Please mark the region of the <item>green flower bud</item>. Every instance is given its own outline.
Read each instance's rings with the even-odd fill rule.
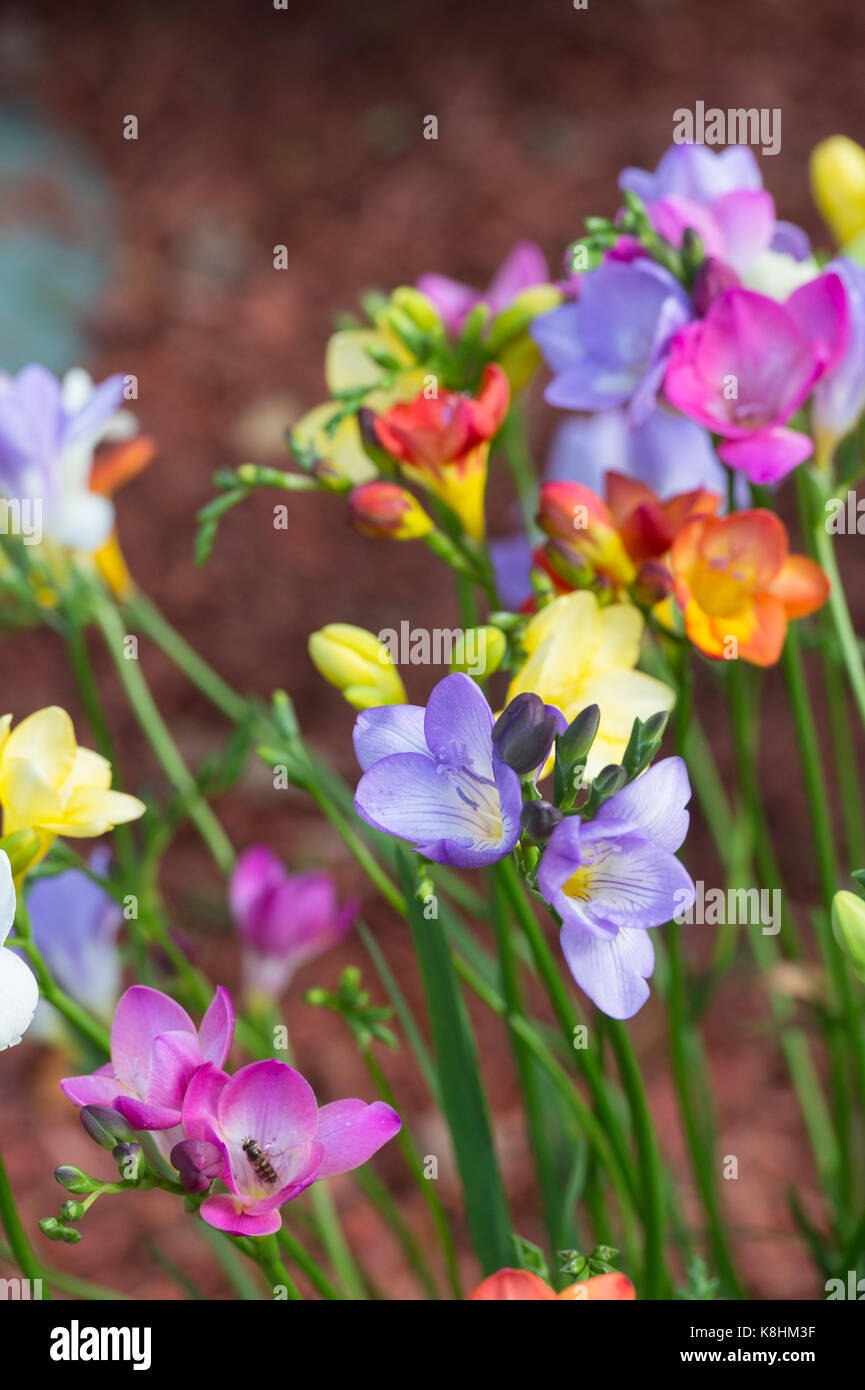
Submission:
[[[86,1195],[95,1191],[99,1184],[80,1169],[70,1165],[62,1165],[56,1169],[54,1175],[57,1182],[68,1191],[77,1194]]]
[[[135,1133],[123,1116],[110,1107],[95,1105],[81,1107],[80,1121],[90,1138],[102,1148],[113,1149],[118,1143],[132,1141]]]
[[[72,1200],[68,1200],[61,1205],[61,1214],[64,1220],[69,1221],[76,1221],[81,1219],[85,1213],[85,1208],[83,1204]]]
[[[865,901],[852,891],[842,890],[835,894],[832,904],[832,923],[836,938],[847,956],[854,973],[865,982]]]

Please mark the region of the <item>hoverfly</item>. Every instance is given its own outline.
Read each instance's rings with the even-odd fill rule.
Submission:
[[[272,1185],[278,1181],[278,1175],[265,1151],[267,1146],[261,1146],[253,1137],[247,1137],[242,1140],[242,1149],[246,1156],[257,1177],[265,1184]]]

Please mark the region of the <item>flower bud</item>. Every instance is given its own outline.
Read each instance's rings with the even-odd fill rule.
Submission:
[[[457,641],[454,655],[450,668],[451,672],[461,672],[481,678],[488,676],[498,669],[504,657],[507,647],[507,641],[504,634],[497,627],[487,625],[466,630],[461,639]]]
[[[97,1105],[83,1106],[79,1113],[81,1123],[90,1138],[102,1148],[112,1149],[119,1143],[134,1140],[134,1132],[127,1121],[115,1110],[109,1107]]]
[[[145,1157],[141,1145],[136,1142],[124,1142],[116,1145],[112,1150],[112,1156],[118,1165],[123,1180],[130,1182],[136,1181],[143,1176],[147,1166]]]
[[[638,606],[647,609],[652,608],[668,596],[672,588],[672,576],[668,568],[659,561],[648,561],[640,566],[630,594]]]
[[[80,1169],[70,1165],[60,1165],[54,1172],[55,1179],[67,1191],[81,1195],[87,1195],[97,1190],[99,1184]]]
[[[528,836],[537,843],[542,844],[548,840],[554,828],[563,818],[563,813],[549,802],[542,800],[532,800],[524,803],[520,816],[520,824]]]
[[[63,1203],[61,1209],[61,1214],[64,1220],[69,1221],[76,1221],[81,1219],[85,1213],[85,1208],[83,1204],[70,1199]]]
[[[218,1178],[223,1171],[224,1163],[223,1155],[217,1145],[207,1141],[183,1140],[172,1148],[170,1155],[170,1163],[178,1170],[181,1184],[186,1192],[199,1193],[206,1191],[214,1179]]]
[[[820,142],[811,154],[810,171],[813,196],[820,213],[841,246],[865,230],[865,150],[846,136],[837,135]]]
[[[362,534],[374,539],[387,538],[398,540],[414,540],[427,535],[433,528],[433,522],[414,496],[398,484],[385,481],[372,481],[354,488],[348,498],[349,517],[353,526]]]
[[[741,282],[737,272],[729,265],[715,257],[709,257],[701,262],[696,271],[692,291],[692,299],[698,316],[704,316],[715,299],[726,290],[739,286]]]
[[[368,631],[351,625],[334,623],[310,635],[308,646],[314,664],[324,678],[339,689],[352,707],[361,710],[381,705],[405,703],[407,698],[403,684],[388,650],[378,638]]]
[[[3,837],[0,841],[0,849],[4,850],[9,859],[13,879],[18,880],[28,869],[40,850],[40,838],[33,829],[21,829]]]
[[[587,707],[578,714],[560,738],[558,744],[558,753],[560,761],[567,766],[585,762],[598,731],[600,720],[600,707],[594,704]]]
[[[492,730],[493,748],[500,760],[522,776],[529,774],[545,763],[558,730],[559,722],[556,714],[552,713],[537,694],[525,692],[516,696],[499,716]]]
[[[837,891],[832,902],[832,923],[835,936],[848,958],[852,969],[860,979],[865,980],[865,901],[857,894],[848,890]]]
[[[613,795],[624,786],[627,779],[626,769],[619,765],[612,764],[603,768],[594,779],[592,785],[592,793],[594,801],[605,800]]]

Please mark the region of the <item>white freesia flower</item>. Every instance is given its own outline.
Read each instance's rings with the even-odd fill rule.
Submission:
[[[33,1017],[38,1000],[38,987],[35,977],[25,962],[4,944],[12,928],[15,913],[16,897],[8,855],[0,849],[0,1051],[19,1043]]]

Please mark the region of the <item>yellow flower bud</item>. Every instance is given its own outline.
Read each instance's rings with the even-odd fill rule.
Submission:
[[[836,938],[847,956],[854,973],[861,979],[865,981],[865,900],[852,891],[842,890],[835,894],[832,904],[832,923]]]
[[[329,624],[309,637],[308,647],[312,661],[322,676],[339,690],[352,707],[359,710],[387,704],[407,703],[405,688],[388,650],[374,634],[349,624]]]
[[[810,172],[813,195],[820,213],[841,246],[865,230],[865,150],[846,136],[837,135],[822,141],[811,154]]]
[[[481,679],[493,673],[500,666],[506,652],[507,642],[504,633],[497,627],[487,625],[466,630],[461,642],[457,644],[450,668],[451,672],[465,673]]]

